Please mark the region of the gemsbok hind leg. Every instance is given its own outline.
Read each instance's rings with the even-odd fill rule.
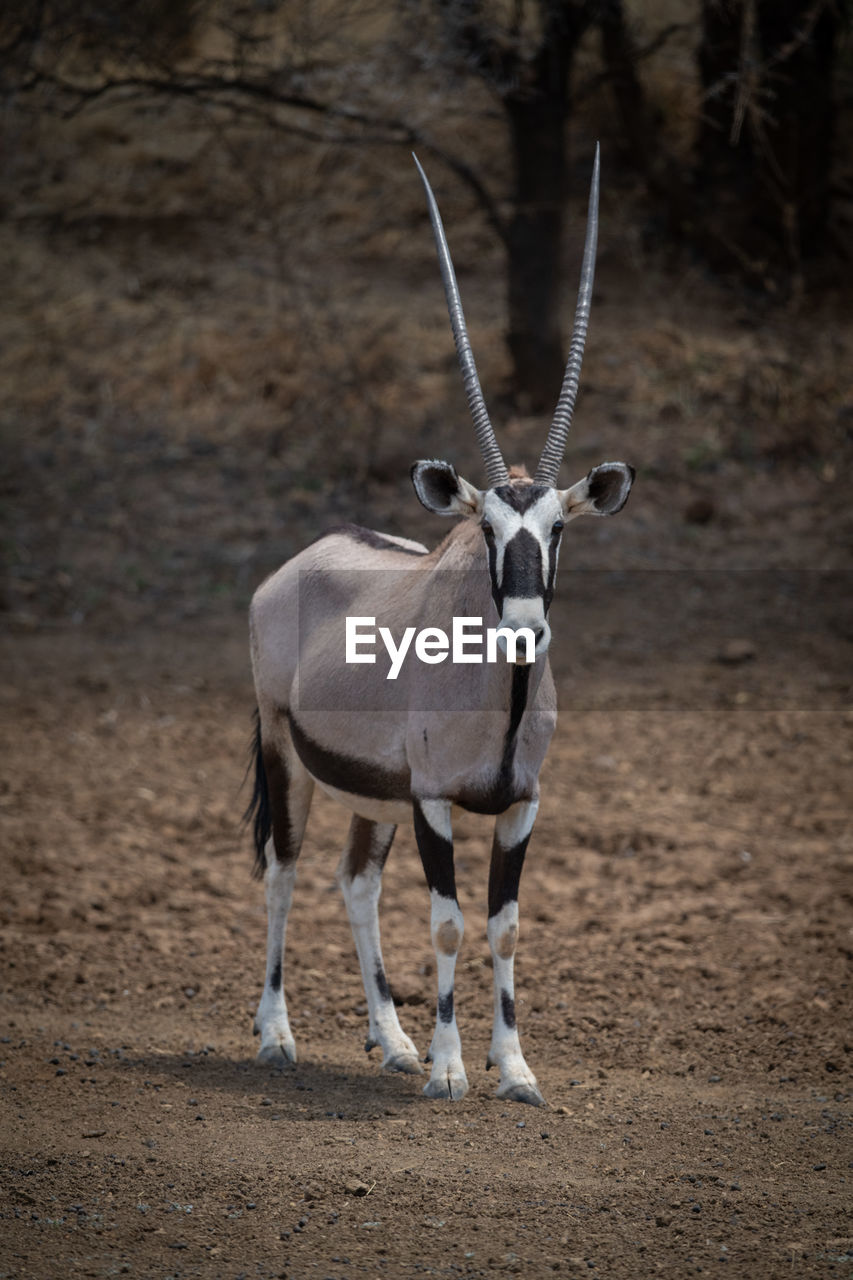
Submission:
[[[259,725],[256,741],[255,829],[259,859],[265,862],[264,878],[267,908],[267,936],[265,981],[254,1024],[254,1033],[262,1038],[257,1060],[281,1066],[297,1059],[295,1044],[289,1023],[284,992],[284,960],[287,920],[291,904],[296,872],[296,863],[302,843],[313,791],[313,781],[299,760],[288,738],[280,746],[263,741]]]
[[[498,1066],[501,1071],[497,1097],[536,1105],[546,1105],[534,1075],[527,1065],[522,1053],[516,1022],[514,982],[514,958],[518,936],[518,890],[526,850],[538,807],[538,801],[518,802],[497,817],[490,870],[487,934],[493,961],[494,991],[494,1009],[493,1032],[486,1067]]]
[[[385,971],[381,948],[378,913],[382,873],[396,830],[396,825],[377,823],[356,815],[353,819],[339,869],[339,880],[346,905],[359,960],[369,1014],[369,1027],[366,1052],[379,1045],[383,1055],[382,1066],[385,1070],[421,1074],[422,1070],[415,1045],[400,1026]]]
[[[426,1096],[460,1100],[468,1091],[468,1082],[461,1054],[461,1043],[454,1010],[454,986],[456,962],[464,931],[463,917],[457,901],[454,869],[450,803],[440,800],[415,800],[414,805],[414,823],[417,842],[431,897],[431,935],[436,957],[438,991],[436,1025],[427,1060],[432,1062],[431,1078],[423,1090]]]

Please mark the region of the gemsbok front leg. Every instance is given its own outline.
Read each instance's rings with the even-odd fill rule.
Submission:
[[[346,905],[358,955],[369,1013],[369,1030],[365,1050],[380,1046],[383,1056],[382,1066],[385,1070],[423,1074],[415,1045],[400,1026],[385,971],[381,948],[378,913],[382,873],[397,826],[374,822],[357,815],[352,818],[347,844],[339,868],[339,880]]]
[[[288,740],[283,752],[263,740],[260,723],[256,735],[256,798],[259,790],[256,832],[268,835],[264,846],[259,839],[265,861],[264,879],[267,908],[267,937],[265,982],[254,1023],[254,1032],[262,1038],[257,1060],[280,1066],[297,1059],[295,1044],[288,1018],[284,992],[284,958],[287,922],[296,874],[296,864],[303,838],[313,792],[313,780],[302,765]]]
[[[546,1105],[534,1075],[527,1065],[522,1053],[516,1022],[514,980],[514,958],[518,937],[518,890],[527,846],[538,808],[538,800],[518,802],[497,817],[490,870],[487,932],[493,963],[494,987],[494,1009],[493,1032],[487,1067],[498,1066],[501,1071],[497,1097],[536,1105]]]
[[[461,1043],[454,1010],[454,983],[456,962],[464,931],[464,922],[457,900],[454,869],[450,802],[441,800],[416,800],[413,805],[415,834],[431,897],[431,936],[436,957],[437,977],[437,1013],[435,1029],[427,1059],[432,1062],[431,1078],[423,1090],[427,1096],[460,1100],[468,1091],[468,1083],[461,1055]]]

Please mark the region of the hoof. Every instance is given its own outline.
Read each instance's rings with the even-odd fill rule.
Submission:
[[[462,1074],[446,1075],[432,1078],[424,1087],[423,1092],[426,1096],[435,1099],[443,1099],[453,1101],[460,1101],[468,1091],[468,1082],[466,1076]]]
[[[364,1051],[368,1054],[377,1046],[378,1042],[373,1039],[368,1037],[364,1045]]]
[[[389,1072],[398,1072],[406,1074],[420,1075],[423,1074],[423,1068],[416,1056],[405,1054],[401,1054],[391,1058],[382,1064],[382,1070]]]
[[[534,1106],[548,1106],[547,1102],[535,1084],[523,1082],[499,1090],[497,1096],[503,1100],[518,1102]]]
[[[266,1065],[270,1065],[282,1068],[290,1064],[294,1064],[297,1061],[295,1047],[288,1048],[284,1044],[276,1043],[263,1044],[256,1057],[257,1062]]]

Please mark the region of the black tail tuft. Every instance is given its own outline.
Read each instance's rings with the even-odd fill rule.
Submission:
[[[256,707],[254,715],[254,728],[250,745],[250,757],[247,769],[248,776],[254,762],[254,783],[252,796],[243,816],[243,822],[252,822],[255,858],[252,874],[254,879],[262,879],[266,869],[265,847],[272,833],[272,820],[270,807],[268,781],[263,758],[260,719],[259,711]]]

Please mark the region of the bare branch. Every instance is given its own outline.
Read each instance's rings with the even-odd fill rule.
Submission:
[[[686,31],[695,29],[695,22],[679,22],[669,24],[659,32],[657,36],[646,44],[634,47],[634,59],[638,63],[651,57],[667,44],[672,37]],[[614,72],[606,70],[591,76],[572,93],[573,103],[578,104],[592,96],[600,87],[614,78]]]
[[[469,164],[440,146],[426,133],[403,119],[372,115],[344,103],[327,101],[303,92],[288,91],[266,80],[197,73],[181,77],[131,76],[106,81],[94,86],[80,85],[51,73],[32,73],[23,87],[30,92],[45,84],[74,100],[62,110],[62,118],[70,118],[113,97],[134,100],[150,96],[186,98],[205,105],[226,108],[236,115],[253,118],[281,131],[315,141],[333,141],[344,144],[403,146],[431,155],[451,171],[472,191],[490,226],[503,244],[507,242],[507,227],[496,202],[475,171]],[[320,116],[343,126],[358,126],[359,133],[316,131],[281,116],[279,108]]]

